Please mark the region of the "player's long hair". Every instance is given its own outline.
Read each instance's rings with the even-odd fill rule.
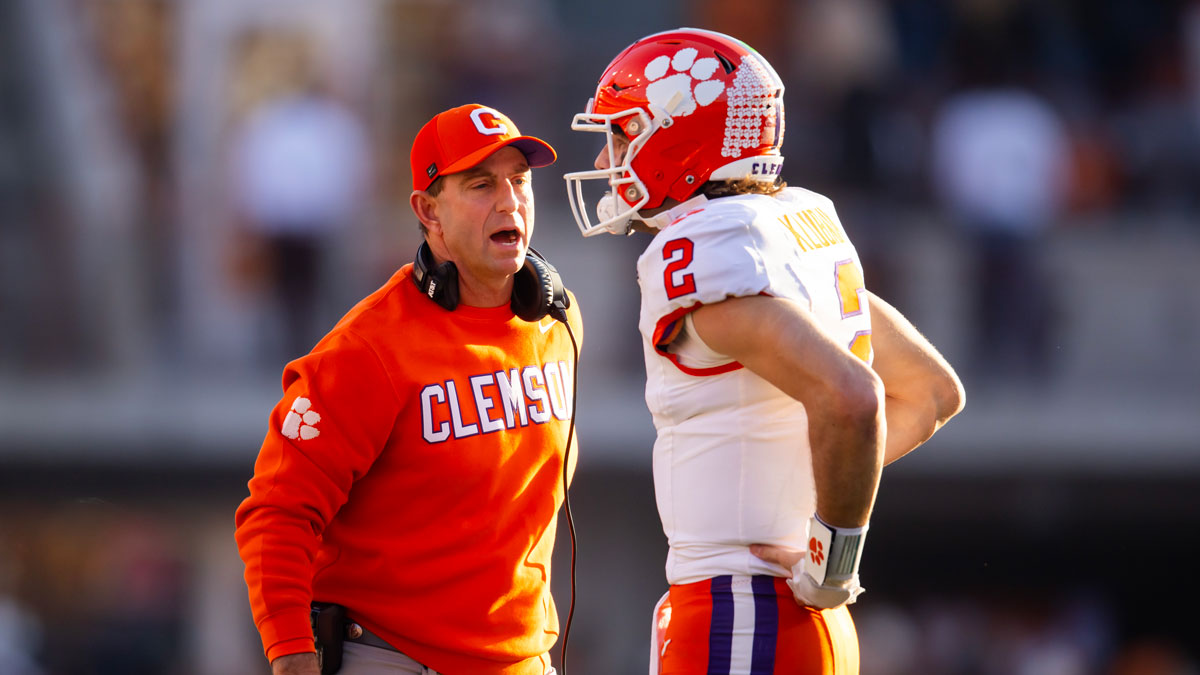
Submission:
[[[776,194],[787,186],[786,181],[778,180],[772,183],[755,180],[749,178],[733,181],[709,181],[703,184],[698,191],[710,199],[747,194],[758,194],[772,196]]]

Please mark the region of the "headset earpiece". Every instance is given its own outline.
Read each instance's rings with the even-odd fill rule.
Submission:
[[[570,306],[569,296],[556,269],[535,249],[529,248],[522,268],[514,277],[514,285],[511,300],[511,307],[514,314],[527,321],[536,322],[549,315],[558,320],[566,322],[565,310]]]
[[[514,314],[527,321],[536,322],[549,315],[562,322],[567,322],[566,310],[570,305],[569,297],[557,271],[536,249],[529,248],[523,266],[515,275],[510,305]],[[413,280],[422,293],[447,310],[452,311],[458,306],[459,296],[457,266],[452,262],[437,264],[427,243],[423,242],[418,249],[413,268]]]
[[[427,243],[423,242],[418,249],[414,262],[413,279],[421,292],[447,310],[452,311],[456,308],[459,301],[457,268],[453,262],[448,261],[435,266],[435,260]]]

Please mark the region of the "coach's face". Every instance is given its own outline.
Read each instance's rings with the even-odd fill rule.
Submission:
[[[453,261],[459,269],[460,290],[464,302],[481,306],[495,306],[507,302],[511,292],[512,276],[521,268],[534,225],[534,200],[531,185],[531,172],[525,155],[516,148],[509,146],[500,149],[472,169],[445,176],[445,187],[432,199],[428,227],[430,247],[437,259]]]

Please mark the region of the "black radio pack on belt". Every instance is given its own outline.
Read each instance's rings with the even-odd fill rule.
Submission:
[[[523,267],[515,274],[510,306],[515,315],[527,321],[536,322],[547,316],[566,323],[566,310],[570,305],[569,297],[557,271],[544,257],[533,248],[528,248]],[[453,311],[459,303],[458,274],[456,265],[449,261],[437,264],[427,244],[423,242],[419,248],[414,262],[413,279],[420,291],[446,310]]]
[[[347,622],[346,611],[342,605],[314,602],[311,611],[311,621],[317,653],[322,675],[334,675],[339,671],[342,663],[343,644],[345,639],[345,627]]]

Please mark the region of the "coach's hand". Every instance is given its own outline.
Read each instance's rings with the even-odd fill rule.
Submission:
[[[316,653],[309,652],[280,656],[271,662],[272,675],[320,675],[320,669]]]

